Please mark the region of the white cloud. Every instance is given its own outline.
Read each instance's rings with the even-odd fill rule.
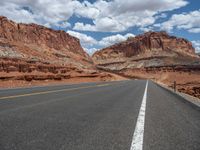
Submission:
[[[110,36],[105,37],[98,41],[92,37],[82,33],[69,30],[66,32],[73,36],[78,38],[78,40],[79,38],[82,45],[83,46],[85,51],[86,51],[90,54],[93,54],[96,50],[97,52],[97,48],[94,47],[106,47],[114,44],[117,43],[127,40],[130,37],[135,37],[135,35],[131,33],[128,33],[124,35],[118,34]]]
[[[93,48],[82,48],[90,55],[94,54],[94,52],[95,52],[99,49]]]
[[[162,13],[155,16],[156,19],[162,18],[166,18],[167,16],[167,14],[166,13]]]
[[[76,7],[75,10],[75,14],[83,17],[90,18],[94,19],[95,18],[99,15],[100,12],[99,9],[95,8],[92,4],[87,1],[85,1],[81,4],[80,2]]]
[[[146,32],[153,31],[154,30],[152,26],[148,26],[150,27],[143,27],[139,28],[141,31]]]
[[[63,28],[71,27],[71,24],[68,22],[64,21],[62,22],[54,25],[61,28]]]
[[[194,33],[200,33],[200,27],[198,28],[193,28],[188,30],[189,32]]]
[[[89,25],[91,24],[85,24],[80,22],[76,22],[78,23],[75,23],[75,25],[73,29],[75,30],[88,31],[96,31],[95,26]]]
[[[1,0],[0,3],[0,15],[6,16],[7,17],[17,22],[30,23],[35,23],[43,25],[50,27],[54,26],[63,27],[68,27],[70,23],[66,22],[74,13],[74,8],[75,8],[81,3],[77,1],[67,0]],[[65,21],[64,22],[64,23],[61,22]]]
[[[200,10],[195,10],[197,11],[193,11],[189,13],[175,14],[167,21],[163,23],[159,24],[157,24],[157,27],[159,27],[163,30],[168,30],[166,31],[173,32],[171,31],[175,28],[180,29],[184,29],[188,31],[188,32],[195,33],[200,33]]]
[[[66,32],[73,36],[78,38],[79,40],[80,38],[80,41],[83,47],[87,47],[92,46],[98,43],[97,42],[93,37],[92,37],[82,33],[77,32],[69,30]]]
[[[98,41],[92,37],[82,33],[69,30],[66,32],[73,36],[79,39],[82,46],[85,51],[90,55],[91,55],[96,51],[98,50],[95,48],[94,47],[98,45]]]
[[[129,33],[125,35],[124,36],[120,34],[118,34],[102,38],[103,39],[99,41],[99,45],[102,46],[106,47],[107,46],[113,45],[113,44],[121,42],[127,40],[128,37],[135,37],[135,35],[130,33]]]
[[[96,2],[92,3],[86,0],[82,2],[75,0],[0,0],[0,15],[3,15],[17,22],[31,23],[35,23],[51,27],[55,26],[65,28],[71,26],[67,21],[71,16],[76,15],[82,17],[86,17],[93,20],[93,24],[84,24],[80,22],[76,23],[73,29],[79,30],[94,31],[117,32],[126,30],[130,27],[136,26],[143,27],[153,24],[160,14],[161,15],[165,11],[173,10],[181,7],[187,5],[186,0],[144,0],[140,1],[136,0],[126,0],[126,2],[119,0],[97,0]],[[154,15],[158,15],[157,17]],[[64,20],[64,24],[62,23]]]
[[[198,41],[192,41],[193,46],[194,46],[197,53],[200,53],[200,40],[196,40]]]
[[[126,0],[126,2],[119,0],[107,1],[103,0],[99,0],[92,4],[88,2],[87,1],[87,5],[84,5],[84,7],[85,11],[78,15],[87,16],[92,19],[93,19],[93,24],[84,24],[80,22],[76,23],[73,29],[76,30],[92,31],[111,32],[117,32],[124,31],[131,27],[135,26],[144,27],[150,25],[152,25],[155,21],[157,19],[160,17],[165,17],[165,15],[161,12],[163,12],[176,9],[181,7],[187,5],[187,2],[184,0],[146,0],[141,1],[135,0]],[[95,9],[95,18],[93,17],[89,17],[87,14],[87,8],[88,10],[91,8]]]

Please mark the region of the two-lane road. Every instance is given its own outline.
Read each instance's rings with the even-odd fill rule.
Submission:
[[[143,150],[200,150],[200,109],[157,85],[150,81],[138,80],[129,80],[125,81],[98,83],[89,83],[69,85],[63,85],[40,87],[12,89],[4,89],[0,90],[0,150]]]

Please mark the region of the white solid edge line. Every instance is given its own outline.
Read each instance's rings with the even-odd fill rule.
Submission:
[[[143,148],[143,138],[144,132],[145,116],[146,104],[147,94],[148,82],[147,80],[146,85],[143,97],[142,102],[139,113],[137,120],[136,126],[135,129],[133,136],[133,137],[130,150],[142,150]]]

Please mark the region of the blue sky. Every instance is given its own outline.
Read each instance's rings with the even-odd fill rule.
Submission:
[[[0,14],[9,18],[17,22],[30,23],[34,23],[46,26],[58,30],[64,30],[70,34],[80,39],[82,45],[87,52],[91,54],[98,49],[126,40],[128,37],[137,35],[149,31],[157,31],[164,30],[175,36],[183,37],[191,41],[196,49],[196,52],[200,52],[200,5],[198,0],[125,0],[127,1],[119,0],[76,0],[0,0]]]

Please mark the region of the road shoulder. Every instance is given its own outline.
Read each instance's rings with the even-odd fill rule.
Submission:
[[[171,93],[172,93],[180,97],[181,97],[188,102],[194,104],[196,106],[200,107],[200,100],[197,98],[187,94],[179,92],[179,91],[174,92],[174,90],[173,89],[168,87],[165,85],[161,83],[159,83],[153,82],[156,84],[161,87],[165,89]]]

